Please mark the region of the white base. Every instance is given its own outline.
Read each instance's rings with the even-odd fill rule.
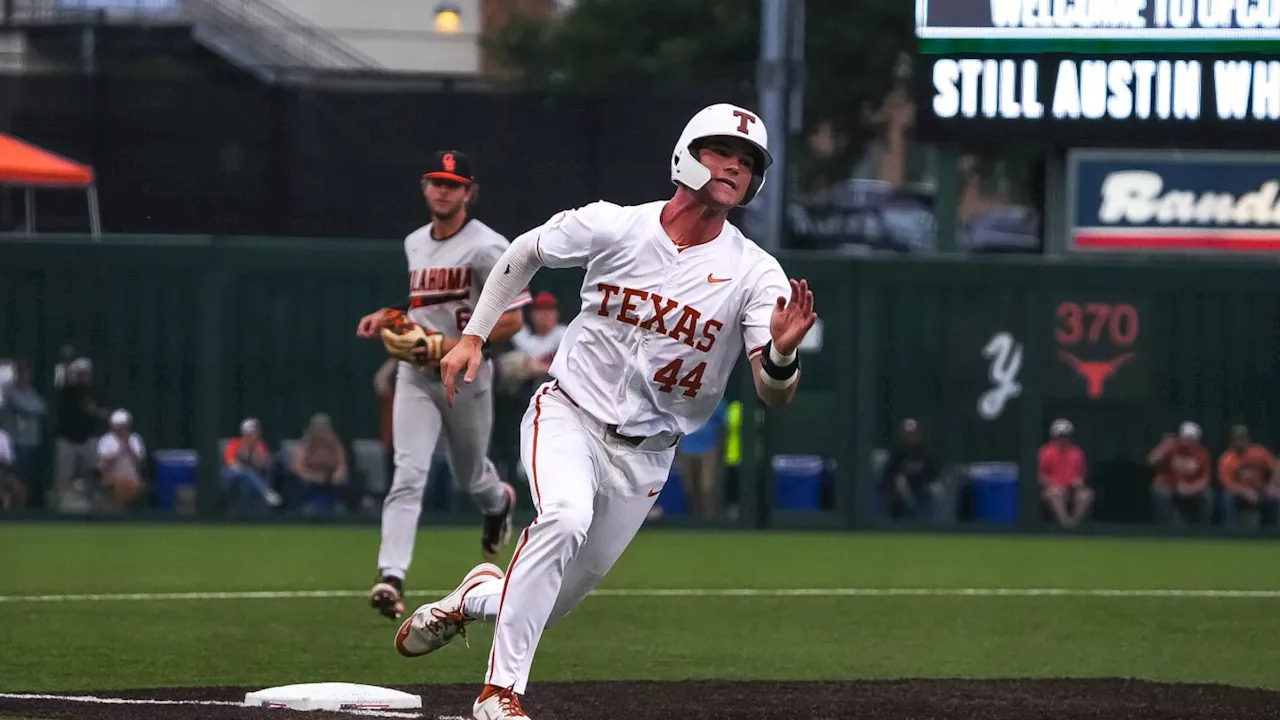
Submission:
[[[423,708],[421,697],[399,691],[376,686],[336,682],[288,685],[247,693],[243,706],[254,707],[280,708],[304,711],[318,710],[331,711],[370,710],[410,710]]]

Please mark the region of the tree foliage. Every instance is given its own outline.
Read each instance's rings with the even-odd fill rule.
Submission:
[[[513,84],[530,89],[609,91],[629,88],[753,92],[759,55],[760,5],[758,0],[579,0],[568,10],[552,19],[517,18],[498,34],[486,40],[486,48]],[[806,19],[805,135],[829,122],[837,138],[835,154],[827,158],[806,157],[803,151],[792,157],[820,175],[843,173],[877,131],[871,116],[900,80],[896,72],[902,57],[914,55],[913,4],[904,0],[807,0]],[[803,142],[792,146],[801,151]]]

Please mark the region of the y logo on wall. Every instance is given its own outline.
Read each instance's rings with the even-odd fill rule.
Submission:
[[[999,332],[994,335],[983,349],[982,355],[989,360],[988,375],[992,387],[980,396],[977,407],[979,416],[986,420],[994,420],[1000,416],[1009,400],[1017,397],[1021,391],[1021,386],[1018,381],[1018,375],[1022,366],[1023,346],[1015,341],[1009,332]]]
[[[1060,367],[1068,370],[1075,377],[1066,383],[1068,396],[1082,393],[1092,400],[1124,394],[1131,397],[1141,393],[1141,373],[1132,367],[1138,357],[1136,347],[1140,334],[1140,313],[1131,302],[1067,301],[1060,302],[1055,311],[1054,337],[1058,347],[1057,352]]]

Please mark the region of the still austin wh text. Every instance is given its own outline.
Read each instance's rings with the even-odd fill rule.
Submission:
[[[1060,120],[1132,119],[1197,120],[1204,114],[1205,63],[1197,60],[1060,60],[1050,98],[1042,98],[1038,60],[957,59],[945,58],[935,61],[932,74],[934,88],[933,111],[939,118],[994,118],[1040,120],[1049,117]],[[1213,83],[1215,103],[1209,111],[1222,120],[1280,120],[1280,61],[1224,61],[1214,61],[1208,81]]]

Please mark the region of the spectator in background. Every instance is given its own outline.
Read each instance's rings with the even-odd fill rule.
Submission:
[[[1218,466],[1218,475],[1223,491],[1223,524],[1230,527],[1238,521],[1244,526],[1253,529],[1258,527],[1264,510],[1271,510],[1276,501],[1266,495],[1277,469],[1277,461],[1273,454],[1263,446],[1251,442],[1248,430],[1243,424],[1232,427],[1229,448],[1221,455]]]
[[[33,386],[33,368],[29,361],[20,358],[15,365],[15,374],[13,380],[0,389],[0,395],[3,399],[4,420],[0,425],[9,432],[13,447],[13,468],[16,475],[24,484],[29,494],[35,480],[35,464],[42,438],[42,421],[47,412],[47,405]]]
[[[941,481],[939,463],[923,440],[916,420],[908,418],[903,421],[882,471],[882,478],[891,517],[898,519],[913,519],[931,522],[937,519],[937,509],[944,491]]]
[[[132,419],[128,410],[118,409],[110,415],[110,430],[98,440],[96,449],[102,486],[110,509],[117,511],[124,510],[134,502],[143,488],[144,462],[146,453],[144,444],[140,436],[132,431]]]
[[[1211,460],[1208,452],[1200,442],[1202,431],[1196,423],[1188,421],[1181,424],[1177,436],[1166,434],[1161,441],[1149,454],[1147,460],[1156,473],[1152,489],[1154,505],[1158,521],[1170,524],[1189,522],[1207,524],[1211,510],[1210,496]]]
[[[223,467],[221,477],[224,492],[232,494],[241,508],[251,507],[250,499],[256,497],[270,507],[279,507],[282,503],[281,496],[273,489],[269,480],[272,461],[268,448],[262,437],[261,423],[255,418],[247,418],[241,422],[240,436],[230,440],[225,450]]]
[[[1280,524],[1280,466],[1279,464],[1263,492],[1263,500],[1260,504],[1260,520],[1262,526],[1274,528]]]
[[[0,427],[0,510],[22,509],[25,505],[27,494],[24,486],[15,473],[14,466],[15,459],[13,446],[10,436],[4,429]]]
[[[57,409],[52,504],[64,513],[88,510],[90,506],[89,491],[84,473],[95,465],[94,448],[100,424],[110,416],[110,411],[99,405],[95,398],[91,360],[82,357],[72,361],[66,366],[65,381],[57,390],[56,403]]]
[[[1038,465],[1039,482],[1042,488],[1042,498],[1058,525],[1064,528],[1076,528],[1091,509],[1095,495],[1086,483],[1087,473],[1087,462],[1083,450],[1073,442],[1073,424],[1065,419],[1056,419],[1050,427],[1050,440],[1039,450]]]
[[[544,291],[536,296],[531,306],[529,323],[510,339],[513,351],[504,358],[503,367],[506,376],[522,385],[527,384],[535,386],[550,380],[549,369],[567,328],[560,323],[556,299],[552,294]]]
[[[302,483],[302,495],[299,509],[305,514],[320,510],[330,512],[335,508],[338,489],[346,483],[348,475],[348,464],[345,449],[327,414],[319,413],[313,416],[292,458],[291,471]]]
[[[65,386],[70,369],[70,365],[75,359],[75,354],[74,347],[69,344],[64,344],[59,348],[58,357],[58,362],[54,365],[53,382],[55,389],[59,389]]]
[[[961,183],[958,213],[957,242],[963,247],[974,252],[1038,252],[1042,249],[1041,222],[1040,212],[1024,204],[1015,202],[1011,197],[1014,190],[1026,186],[1015,177],[1010,177],[1009,157],[996,158],[967,155],[959,159]]]
[[[697,430],[681,438],[677,450],[677,459],[679,463],[681,484],[691,515],[697,519],[711,520],[717,515],[719,478],[725,434],[727,405],[722,399],[708,421]]]

